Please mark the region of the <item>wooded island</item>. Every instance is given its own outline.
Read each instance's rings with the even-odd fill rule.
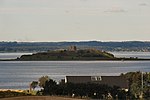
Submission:
[[[34,60],[41,61],[39,60],[44,61],[42,60],[46,61],[53,60],[51,61],[55,60],[59,60],[57,61],[63,60],[61,61],[68,60],[94,60],[109,59],[113,59],[115,58],[113,54],[107,52],[94,49],[89,49],[79,50],[75,47],[77,46],[71,46],[66,50],[58,50],[50,51],[52,50],[45,52],[41,52],[30,55],[23,55],[19,58],[17,58],[17,60],[34,61]]]
[[[105,51],[103,51],[95,49],[77,49],[77,47],[75,46],[71,46],[67,49],[51,50],[50,50],[46,52],[33,53],[32,55],[21,55],[23,56],[16,58],[18,59],[10,59],[10,61],[15,61],[13,60],[18,61],[86,61],[103,60],[110,61],[108,60],[115,61],[128,61],[145,60],[150,60],[150,59],[143,59],[135,57],[126,58],[122,57],[124,58],[118,58],[116,57],[112,54]],[[6,61],[8,61],[7,59]]]

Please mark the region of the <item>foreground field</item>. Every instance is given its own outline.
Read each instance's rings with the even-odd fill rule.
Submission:
[[[75,98],[55,97],[55,96],[22,96],[22,97],[3,98],[3,99],[0,99],[0,100],[81,100],[81,99],[74,99]],[[83,99],[82,99],[83,100]]]

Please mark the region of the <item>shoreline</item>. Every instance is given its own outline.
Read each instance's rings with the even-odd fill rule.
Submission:
[[[4,92],[8,91],[15,92],[20,92],[20,93],[25,91],[26,90],[16,89],[0,89],[0,92]]]
[[[116,58],[114,59],[87,59],[83,60],[85,59],[81,60],[83,59],[75,60],[70,59],[62,60],[25,60],[11,59],[0,59],[0,61],[150,61],[150,59],[146,59],[140,58],[142,59],[138,58],[140,59],[132,58]]]
[[[87,99],[73,98],[72,97],[62,96],[21,96],[17,97],[11,97],[5,98],[1,98],[1,100],[89,100]]]

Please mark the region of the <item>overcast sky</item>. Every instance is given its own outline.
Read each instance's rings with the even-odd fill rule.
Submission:
[[[139,40],[150,41],[150,0],[0,0],[0,41],[83,41],[87,40],[110,41],[116,41],[135,40]]]

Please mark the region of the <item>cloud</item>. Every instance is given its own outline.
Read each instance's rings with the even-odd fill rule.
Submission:
[[[139,6],[148,6],[148,4],[144,3],[140,3]]]
[[[87,2],[89,0],[81,0],[79,1]]]
[[[113,8],[106,10],[103,12],[110,13],[121,13],[128,12],[124,9],[119,7],[113,7]]]
[[[41,14],[46,13],[50,13],[48,12],[54,9],[46,8],[39,8],[25,7],[4,7],[6,8],[1,8],[0,10],[0,14],[23,14],[21,13],[28,14],[32,14],[30,13],[35,14],[39,14],[40,13]]]

